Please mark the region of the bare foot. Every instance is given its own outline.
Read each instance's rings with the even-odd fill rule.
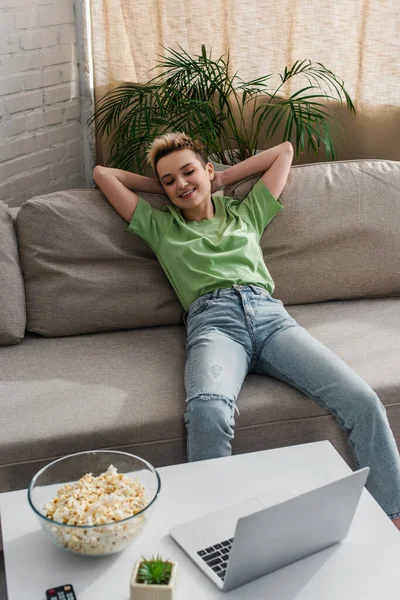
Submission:
[[[393,522],[396,527],[400,530],[400,518],[396,518],[398,519],[393,519]]]

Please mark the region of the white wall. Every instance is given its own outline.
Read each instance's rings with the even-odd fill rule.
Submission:
[[[19,206],[27,199],[35,195],[44,194],[57,190],[85,186],[80,114],[78,60],[73,0],[0,0],[0,199],[12,206]]]

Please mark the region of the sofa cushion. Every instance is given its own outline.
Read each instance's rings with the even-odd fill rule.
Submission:
[[[265,261],[276,284],[275,295],[287,304],[299,304],[326,300],[394,296],[400,296],[400,162],[384,160],[355,160],[293,166],[281,197],[285,209],[266,229],[261,241]],[[224,192],[242,200],[257,180],[258,176],[225,188]]]
[[[60,336],[119,329],[181,323],[183,312],[174,292],[151,250],[138,237],[125,232],[125,222],[109,204],[102,193],[96,190],[70,190],[63,192],[56,192],[29,200],[21,208],[17,217],[17,228],[20,252],[25,281],[27,305],[27,330],[47,336]],[[166,196],[151,194],[141,194],[155,206],[159,207],[166,203]]]
[[[21,260],[24,273],[27,303],[27,329],[48,336],[70,335],[119,329],[181,323],[183,311],[169,283],[153,253],[139,238],[125,231],[125,222],[108,203],[99,190],[69,190],[32,199],[23,205],[16,219]],[[299,304],[334,299],[348,299],[362,297],[380,297],[400,294],[400,229],[400,162],[377,160],[359,160],[296,166],[292,168],[282,198],[285,209],[267,228],[261,240],[265,261],[276,283],[275,295],[288,304]],[[241,199],[255,182],[254,178],[230,188],[233,194]],[[168,201],[163,195],[141,194],[158,208]]]
[[[0,383],[0,409],[3,425],[0,440],[0,487],[1,491],[25,487],[37,469],[54,458],[69,453],[104,447],[126,450],[143,456],[158,466],[185,461],[185,430],[183,418],[185,403],[183,376],[185,360],[185,330],[181,325],[48,339],[29,334],[19,345],[2,349],[2,368],[7,375]],[[400,336],[399,299],[370,300],[330,302],[290,307],[289,313],[314,336],[333,350],[375,389],[386,407],[395,436],[400,442],[400,372],[398,368],[398,341]],[[236,432],[233,449],[238,453],[325,439],[329,439],[345,457],[350,455],[344,436],[331,415],[300,392],[273,378],[252,374],[247,377],[238,400],[240,415],[236,416]]]
[[[0,288],[0,345],[10,345],[18,343],[24,336],[26,322],[25,303],[25,294],[13,219],[10,211],[7,205],[0,201],[0,279],[1,283]]]

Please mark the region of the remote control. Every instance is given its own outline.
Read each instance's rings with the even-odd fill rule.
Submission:
[[[78,600],[74,592],[72,584],[66,584],[68,585],[60,586],[55,588],[51,588],[46,591],[46,600]]]

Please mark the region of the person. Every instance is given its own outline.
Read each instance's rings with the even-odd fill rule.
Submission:
[[[186,312],[184,316],[187,333],[187,356],[185,369],[187,449],[188,461],[194,461],[230,455],[234,433],[236,400],[247,373],[257,373],[278,379],[296,388],[333,414],[341,428],[347,433],[357,467],[370,466],[367,488],[400,530],[400,457],[384,408],[377,395],[362,378],[290,316],[280,300],[273,297],[274,283],[265,263],[259,242],[265,228],[283,207],[279,199],[288,177],[293,158],[293,148],[290,142],[283,142],[221,172],[214,171],[201,143],[182,133],[169,133],[153,140],[147,157],[158,179],[97,165],[94,170],[94,179],[113,207],[127,221],[126,230],[142,238],[154,252]],[[260,178],[243,201],[213,194],[221,187],[260,173]],[[165,193],[170,201],[162,210],[156,209],[133,191]]]

